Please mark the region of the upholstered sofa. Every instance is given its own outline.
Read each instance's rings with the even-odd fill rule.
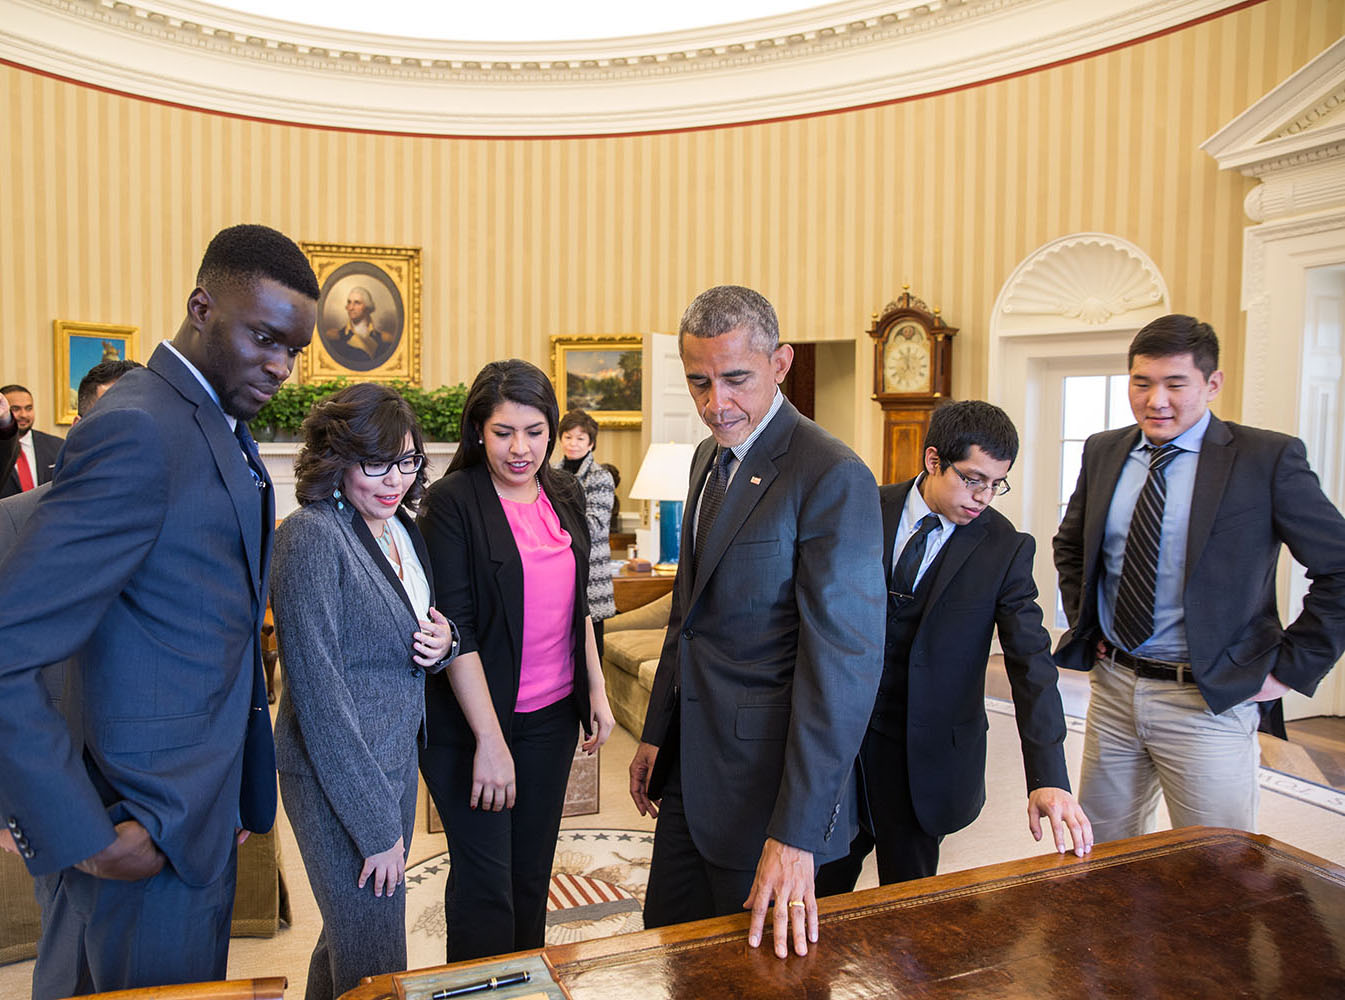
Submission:
[[[649,697],[669,618],[672,597],[671,592],[650,603],[607,619],[604,624],[604,645],[603,666],[609,700],[616,721],[638,739],[642,730]]]

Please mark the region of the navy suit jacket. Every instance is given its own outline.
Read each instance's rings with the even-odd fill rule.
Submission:
[[[811,852],[819,863],[848,851],[857,818],[853,767],[881,676],[885,602],[876,483],[870,471],[853,452],[785,401],[737,468],[694,573],[692,554],[696,503],[716,453],[713,438],[700,443],[693,459],[682,537],[687,540],[675,583],[669,625],[653,685],[642,740],[662,748],[649,786],[656,800],[672,753],[680,753],[683,797],[689,829],[698,851],[714,865],[739,870],[755,869],[766,837]]]
[[[53,471],[61,448],[64,444],[63,438],[34,429],[32,431],[36,464],[35,475],[35,485],[40,485],[51,481]],[[5,466],[5,475],[0,481],[0,499],[22,492],[14,463],[18,447],[16,442],[9,450],[0,449],[8,456]]]
[[[184,882],[200,885],[215,880],[231,860],[235,826],[265,832],[273,823],[276,800],[274,755],[258,639],[264,606],[273,511],[272,489],[255,486],[247,461],[219,406],[173,352],[160,345],[146,369],[130,372],[106,393],[95,412],[72,428],[49,493],[39,504],[0,569],[0,792],[0,811],[25,835],[30,872],[44,875],[76,863],[113,842],[115,822],[132,818],[142,823]],[[78,667],[70,698],[80,702],[83,760],[40,686],[40,667],[75,654]],[[13,568],[35,565],[60,586],[34,586]]]
[[[1307,462],[1303,442],[1291,436],[1211,418],[1199,456],[1188,527],[1183,604],[1192,676],[1213,713],[1221,713],[1255,695],[1269,674],[1308,696],[1345,650],[1345,519],[1326,497]],[[1080,476],[1053,544],[1063,603],[1072,629],[1062,637],[1055,654],[1058,665],[1084,671],[1092,667],[1101,633],[1096,609],[1107,513],[1126,457],[1139,438],[1135,425],[1092,435],[1085,444]],[[1299,617],[1285,629],[1281,624],[1276,597],[1276,571],[1282,542],[1313,580]]]
[[[1035,541],[991,507],[970,523],[956,528],[929,571],[934,573],[923,612],[910,646],[906,712],[898,717],[887,717],[880,701],[869,727],[906,742],[911,798],[922,829],[933,837],[951,833],[972,823],[984,805],[988,721],[984,706],[986,665],[997,626],[1015,707],[1028,791],[1041,787],[1070,788],[1063,748],[1066,729],[1048,631],[1044,629],[1032,572]],[[891,579],[892,551],[904,505],[914,481],[880,487],[884,540],[883,563],[885,578]],[[902,775],[864,775],[870,794],[882,795],[884,786]]]

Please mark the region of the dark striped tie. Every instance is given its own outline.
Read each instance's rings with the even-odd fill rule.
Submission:
[[[905,544],[895,567],[892,580],[892,592],[901,599],[908,601],[914,594],[917,576],[927,548],[928,538],[932,531],[940,530],[941,523],[937,515],[931,513],[920,519],[915,530]]]
[[[729,481],[728,465],[733,456],[732,450],[727,448],[719,448],[699,504],[695,536],[693,569],[698,568],[708,535],[721,507]]]
[[[1169,442],[1161,447],[1145,446],[1149,453],[1149,473],[1139,496],[1130,522],[1115,602],[1113,630],[1118,642],[1126,649],[1132,651],[1152,635],[1157,565],[1166,495],[1165,469],[1182,449]]]

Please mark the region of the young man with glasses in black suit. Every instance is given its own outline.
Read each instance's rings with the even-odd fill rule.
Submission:
[[[1019,449],[1015,428],[1003,410],[979,400],[947,404],[934,413],[925,441],[923,473],[908,482],[880,487],[884,540],[884,570],[889,586],[883,677],[858,760],[862,823],[848,856],[823,866],[816,881],[819,897],[853,890],[867,855],[876,848],[881,885],[936,875],[941,838],[970,824],[984,806],[987,720],[983,698],[992,636],[998,627],[1017,718],[1027,779],[1029,830],[1041,840],[1043,817],[1049,821],[1057,851],[1086,855],[1093,845],[1090,823],[1070,792],[1063,749],[1066,730],[1054,665],[1032,575],[1034,542],[989,505],[1010,489],[1006,478]]]

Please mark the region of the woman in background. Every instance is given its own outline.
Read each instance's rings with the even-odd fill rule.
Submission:
[[[404,868],[413,828],[417,790],[417,734],[424,719],[424,673],[441,669],[453,646],[453,627],[433,605],[433,577],[424,546],[411,515],[427,485],[421,433],[410,406],[391,388],[364,383],[345,388],[316,405],[303,424],[304,443],[295,464],[299,507],[276,531],[270,590],[284,679],[275,728],[279,785],[324,924],[311,957],[305,996],[310,1000],[327,1000],[352,988],[365,976],[404,970],[406,963]]]
[[[586,504],[586,515],[591,541],[587,595],[599,658],[603,652],[603,621],[616,615],[611,567],[610,528],[615,497],[615,481],[605,466],[596,463],[594,455],[599,428],[593,417],[583,410],[571,410],[559,421],[559,433],[563,456],[560,467],[576,476],[584,492]]]
[[[547,464],[556,439],[558,409],[551,383],[541,370],[521,359],[489,363],[477,376],[464,405],[460,445],[446,475],[430,487],[420,521],[444,609],[461,631],[461,653],[450,668],[427,685],[427,745],[421,750],[421,770],[445,825],[451,866],[444,894],[449,962],[543,946],[547,895],[565,793],[580,723],[588,735],[582,749],[595,753],[614,728],[588,612],[586,593],[590,545],[583,493],[575,478]]]

